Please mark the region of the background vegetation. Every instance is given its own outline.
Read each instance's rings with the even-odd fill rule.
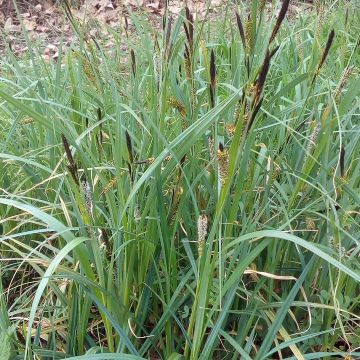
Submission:
[[[317,3],[315,11],[286,16],[288,1],[266,5],[263,1],[254,0],[249,4],[227,4],[223,19],[196,20],[186,8],[172,23],[166,11],[162,30],[156,30],[140,15],[129,14],[135,31],[112,31],[116,42],[112,48],[102,47],[102,38],[90,35],[72,18],[70,7],[63,8],[78,35],[78,43],[60,53],[57,62],[44,62],[37,47],[28,40],[28,57],[19,59],[8,48],[0,63],[0,135],[1,139],[0,204],[0,359],[7,359],[239,359],[283,359],[356,358],[360,357],[359,226],[360,147],[359,10],[352,2]]]

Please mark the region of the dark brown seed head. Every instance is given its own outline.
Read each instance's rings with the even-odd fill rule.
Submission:
[[[280,11],[271,35],[269,42],[270,43],[274,40],[280,28],[282,22],[287,12],[290,1],[291,0],[284,0]]]
[[[332,29],[328,37],[326,45],[324,50],[320,61],[316,71],[312,80],[312,84],[313,84],[315,80],[325,61],[327,57],[331,46],[335,35],[334,29],[333,31]]]
[[[125,30],[126,35],[128,38],[128,22],[127,17],[124,13]]]
[[[133,75],[135,76],[136,72],[136,65],[135,54],[133,50],[131,48],[131,63]]]
[[[210,68],[210,74],[211,86],[214,90],[216,83],[216,72],[215,55],[213,50],[211,51]]]
[[[193,21],[193,16],[190,12],[189,8],[187,6],[185,9],[185,14],[187,22],[186,25],[184,22],[184,26],[186,34],[190,49],[192,50],[193,48],[193,40],[194,28],[193,24],[194,20]]]
[[[215,103],[215,95],[216,77],[216,72],[215,57],[213,49],[211,52],[210,65],[210,103],[211,107],[214,107]]]
[[[79,185],[78,175],[77,170],[77,166],[73,158],[70,147],[66,138],[63,134],[61,136],[66,155],[69,163],[69,165],[67,166],[70,173],[77,185]]]
[[[72,153],[71,152],[70,147],[66,138],[63,133],[62,135],[61,135],[64,148],[68,159],[69,163],[72,163],[73,161]]]
[[[266,78],[268,73],[270,62],[270,54],[271,53],[267,52],[260,72],[259,77],[257,81],[257,87],[258,85],[261,89],[264,86]]]
[[[132,182],[133,184],[134,176],[133,178],[132,165],[129,163],[131,162],[126,162],[127,164],[129,175],[131,184]]]
[[[330,34],[329,34],[325,48],[320,62],[318,68],[320,70],[324,63],[327,57],[331,46],[334,38],[335,34],[334,30],[331,30]]]
[[[240,16],[236,11],[236,18],[239,31],[240,35],[243,45],[244,49],[246,49],[246,45],[244,29],[242,23]]]
[[[185,43],[185,49],[184,56],[185,60],[190,61],[190,53],[187,45]]]
[[[125,132],[126,136],[126,141],[129,157],[130,163],[133,163],[133,151],[131,138],[128,132],[128,131]]]
[[[98,120],[99,122],[102,118],[102,115],[101,108],[98,108],[97,111]]]
[[[263,98],[261,98],[255,106],[255,107],[252,112],[248,126],[247,131],[248,132],[249,132],[254,122],[255,118],[259,111],[261,107],[263,100]]]
[[[280,46],[276,46],[275,48],[271,50],[269,55],[270,59],[275,55],[278,50]]]
[[[171,46],[170,41],[171,29],[172,23],[172,19],[170,15],[167,21],[167,25],[165,37],[165,47],[166,55],[168,58],[170,51]]]
[[[180,167],[183,167],[184,164],[186,159],[186,154],[181,158],[180,163]]]
[[[220,141],[219,144],[219,149],[222,153],[224,151],[224,147],[222,143]]]
[[[340,169],[341,177],[344,177],[345,173],[345,164],[344,166],[345,158],[345,150],[344,146],[342,146],[340,152]]]
[[[270,64],[271,54],[267,51],[258,79],[257,79],[255,88],[254,93],[253,106],[256,106],[258,102],[263,89],[268,72]]]

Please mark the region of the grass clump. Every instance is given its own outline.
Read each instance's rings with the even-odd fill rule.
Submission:
[[[289,0],[270,7],[256,0],[238,7],[228,3],[223,21],[210,20],[200,21],[186,7],[173,22],[165,10],[163,31],[154,30],[142,17],[131,16],[136,36],[124,37],[113,30],[116,45],[110,50],[103,47],[101,38],[90,37],[74,22],[79,41],[53,64],[41,60],[33,46],[28,59],[16,59],[9,49],[1,64],[1,147],[0,339],[5,359],[142,359],[242,359],[358,357],[359,333],[359,173],[359,15],[337,2],[324,14],[307,13],[289,20]]]

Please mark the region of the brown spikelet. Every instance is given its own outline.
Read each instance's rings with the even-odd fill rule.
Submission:
[[[168,16],[167,18],[168,14],[164,12],[163,16],[162,17],[162,30],[165,32],[167,20],[168,18]]]
[[[103,140],[105,133],[102,129],[102,123],[100,123],[99,126],[100,131],[99,132],[99,140],[100,146],[103,142]]]
[[[185,70],[187,79],[191,82],[193,77],[192,74],[191,58],[189,49],[188,48],[186,44],[185,47],[185,51],[184,55],[185,61]]]
[[[211,51],[210,68],[210,75],[211,87],[214,88],[215,88],[216,82],[216,72],[215,55],[213,50]]]
[[[126,14],[124,14],[124,24],[125,22],[124,26],[126,37],[128,37],[128,27],[129,29],[128,20]]]
[[[334,39],[335,33],[332,29],[328,37],[326,45],[324,50],[316,72],[313,78],[312,83],[314,83],[315,79],[322,67],[327,57],[331,46]]]
[[[168,99],[168,103],[171,107],[176,109],[177,110],[178,110],[182,117],[185,117],[186,115],[186,109],[184,105],[180,102],[174,98],[172,98],[172,97]]]
[[[345,150],[344,146],[341,146],[340,155],[339,164],[340,162],[340,169],[341,177],[344,177],[345,175]]]
[[[77,166],[72,155],[70,147],[66,138],[63,134],[61,136],[66,155],[69,163],[68,167],[69,171],[73,178],[76,184],[79,185],[79,182],[77,170]]]
[[[272,33],[270,37],[269,44],[274,40],[280,28],[282,22],[287,12],[290,1],[291,0],[284,0],[280,11],[274,27]]]
[[[22,125],[28,125],[34,123],[34,119],[29,117],[25,117],[21,122]]]
[[[134,179],[134,175],[132,169],[132,164],[130,162],[126,161],[127,167],[128,167],[128,171],[130,179],[130,182],[133,183]]]
[[[193,17],[188,7],[186,7],[185,10],[186,22],[183,23],[185,32],[188,42],[191,53],[192,53],[193,49],[193,48],[194,28],[193,23],[194,22]]]
[[[263,98],[261,98],[257,103],[254,108],[253,110],[248,124],[247,131],[248,133],[251,128],[255,119],[255,118],[259,111],[261,107],[263,100]]]
[[[130,163],[133,163],[133,150],[131,138],[127,130],[125,131],[126,139],[126,143],[129,157]]]
[[[132,70],[134,77],[136,74],[136,63],[135,54],[132,48],[131,51],[131,64]]]
[[[186,153],[180,160],[179,164],[180,168],[180,170],[183,166],[185,162],[186,158]]]
[[[215,104],[215,96],[216,78],[216,72],[215,55],[213,50],[211,51],[210,66],[210,94],[211,106],[213,107]]]
[[[104,188],[102,190],[100,194],[101,196],[106,194],[108,192],[114,187],[116,186],[117,182],[117,177],[113,177],[110,181],[110,182],[106,184]]]
[[[324,63],[327,57],[331,46],[334,38],[335,34],[334,30],[331,30],[330,34],[329,34],[325,48],[320,62],[318,68],[320,70]]]
[[[270,59],[276,54],[280,46],[281,45],[277,46],[270,51],[269,56]]]
[[[257,79],[254,91],[253,106],[256,106],[260,98],[265,82],[268,72],[270,64],[271,54],[267,51],[262,67],[260,71],[258,79]]]
[[[214,91],[212,87],[210,87],[210,106],[213,107],[214,107],[214,99],[215,101],[214,96],[215,98],[214,94]]]
[[[242,23],[240,16],[237,11],[236,14],[236,18],[239,31],[240,35],[243,45],[244,49],[246,49],[246,45],[244,29]]]
[[[165,53],[166,59],[168,59],[170,54],[171,47],[170,38],[171,33],[172,19],[170,15],[167,21],[167,26],[165,36]]]
[[[186,18],[188,22],[189,34],[189,39],[192,43],[193,39],[193,35],[194,31],[193,25],[194,19],[193,21],[193,16],[190,12],[189,8],[187,6],[186,8]]]
[[[101,121],[102,117],[102,114],[100,106],[97,110],[97,113],[98,121]]]
[[[227,132],[230,137],[234,136],[236,128],[236,126],[232,123],[228,123],[230,124],[226,124],[226,128]]]
[[[307,230],[311,230],[312,231],[316,229],[316,227],[315,223],[313,219],[309,217],[306,217],[305,220],[306,228]]]
[[[262,89],[265,83],[266,78],[268,73],[270,62],[271,57],[269,52],[267,52],[258,78],[257,83],[256,85],[261,89]]]

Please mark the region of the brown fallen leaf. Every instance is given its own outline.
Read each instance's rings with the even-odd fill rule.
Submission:
[[[31,31],[35,30],[36,26],[37,26],[35,21],[32,19],[23,19],[23,23],[25,28],[27,31]]]

